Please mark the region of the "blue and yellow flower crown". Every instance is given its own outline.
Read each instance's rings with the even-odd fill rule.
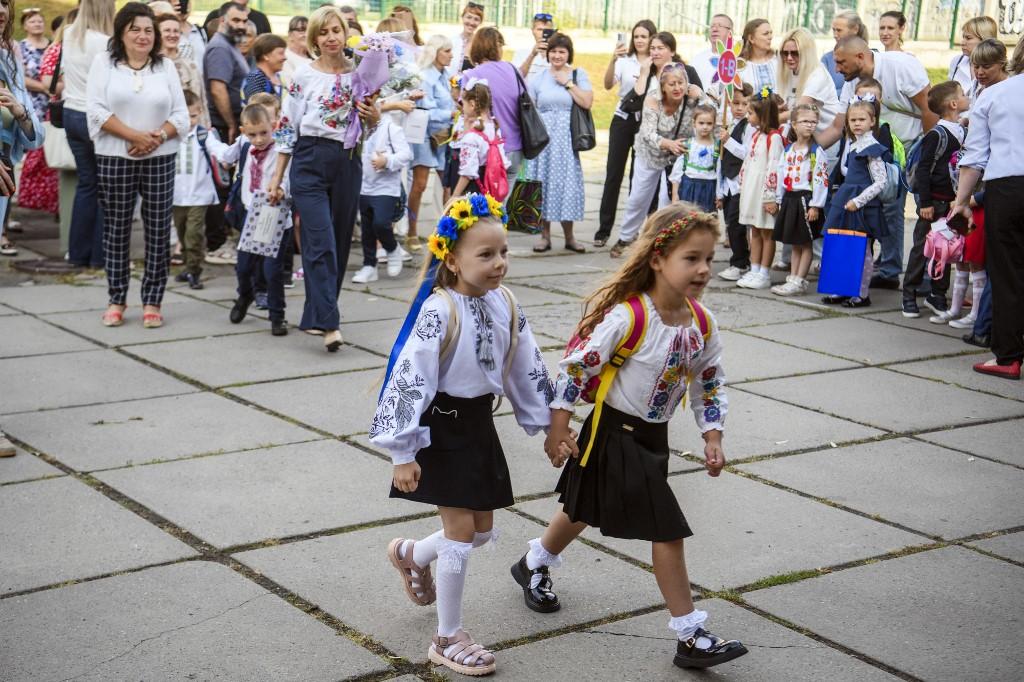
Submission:
[[[451,252],[462,231],[472,226],[481,218],[492,217],[500,220],[503,225],[507,225],[507,216],[502,203],[487,194],[472,193],[454,202],[444,216],[440,218],[435,230],[428,238],[428,248],[432,255],[441,261]]]
[[[762,100],[769,99],[774,93],[773,89],[770,86],[764,85],[754,98],[757,100]]]

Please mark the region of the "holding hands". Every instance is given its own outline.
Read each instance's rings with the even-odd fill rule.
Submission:
[[[144,156],[153,152],[163,143],[164,139],[159,129],[152,131],[134,131],[128,139],[129,147],[128,152],[130,156],[137,157]]]

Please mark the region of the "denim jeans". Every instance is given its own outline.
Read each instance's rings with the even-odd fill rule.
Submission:
[[[94,146],[88,130],[85,113],[64,108],[64,124],[68,143],[74,157],[78,178],[69,231],[69,261],[75,265],[99,268],[104,266],[103,238],[104,226],[104,214],[99,202],[97,164]]]
[[[973,302],[976,307],[977,315],[973,330],[974,336],[986,336],[990,335],[992,326],[992,311],[991,278],[987,279],[979,301]]]
[[[266,282],[267,303],[270,321],[285,320],[285,302],[283,273],[286,254],[284,247],[285,240],[294,238],[290,228],[284,232],[281,247],[277,257],[261,256],[239,250],[236,268],[238,298],[252,302],[257,292],[254,285],[259,273]]]
[[[903,270],[905,210],[905,204],[907,196],[906,188],[901,185],[897,199],[883,207],[883,213],[888,229],[888,234],[878,240],[880,245],[880,254],[876,263],[876,275],[885,279],[898,279]]]

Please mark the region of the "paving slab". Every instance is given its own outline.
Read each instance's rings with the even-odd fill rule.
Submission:
[[[16,457],[0,458],[0,484],[11,483],[51,477],[57,477],[65,475],[62,471],[48,464],[39,458],[19,447],[15,446]]]
[[[726,421],[724,448],[729,462],[751,457],[775,454],[838,443],[864,439],[882,435],[882,431],[839,418],[790,405],[741,390],[728,389],[729,409]],[[678,412],[669,423],[670,446],[680,451],[690,451],[702,457],[703,442],[695,425],[691,411],[688,407]]]
[[[608,257],[607,250],[598,251],[587,245],[588,250],[587,254],[528,256],[530,257],[514,257],[510,261],[508,280],[513,287],[517,282],[527,280],[535,276],[543,276],[558,272],[569,274],[589,274],[596,281],[605,274],[618,268],[619,262]],[[530,241],[520,248],[532,249],[536,237],[531,237]],[[552,254],[559,250],[560,239],[556,239]]]
[[[1024,510],[1017,502],[1024,484],[1024,471],[915,440],[902,438],[821,451],[743,465],[739,468],[803,492],[828,499],[871,515],[876,515],[918,531],[949,539],[1024,525]],[[908,472],[912,472],[912,485],[908,485]]]
[[[384,359],[346,344],[336,353],[326,353],[321,339],[294,330],[287,337],[273,337],[269,334],[245,334],[134,347],[131,353],[178,373],[212,386],[222,386],[324,374],[384,365]]]
[[[933,312],[924,306],[920,298],[919,303],[921,310],[921,318],[907,318],[903,316],[901,311],[895,311],[866,315],[864,319],[871,319],[912,329],[929,332],[958,339],[967,331],[951,327],[947,324],[934,324],[928,321]],[[964,344],[964,349],[968,350],[972,347]]]
[[[97,350],[97,345],[68,332],[28,315],[5,316],[0,322],[0,334],[4,340],[0,347],[0,357],[4,358]]]
[[[835,317],[748,330],[752,334],[760,337],[830,354],[867,364],[877,364],[925,358],[933,356],[969,352],[969,348],[958,340],[871,320],[845,317]]]
[[[12,592],[180,558],[196,554],[188,546],[77,480],[66,477],[3,487],[0,499],[0,518],[4,518],[4,551],[0,553],[0,592]]]
[[[342,333],[347,344],[351,344],[365,350],[382,356],[380,364],[383,366],[389,356],[399,331],[404,321],[404,317],[387,320],[367,322],[347,326],[343,325]]]
[[[795,671],[804,671],[807,679],[854,682],[897,680],[893,676],[863,662],[727,602],[718,599],[698,602],[698,608],[710,612],[709,628],[721,636],[742,641],[751,653],[711,671],[682,670],[671,662],[675,651],[675,635],[667,628],[668,612],[659,612],[615,622],[502,651],[497,654],[498,665],[494,679],[518,680],[533,679],[563,679],[567,666],[585,662],[588,679],[612,682],[641,679],[650,681],[707,680],[712,677],[738,682],[790,682],[802,676]],[[454,679],[454,674],[440,670],[441,674]]]
[[[336,435],[348,435],[368,432],[376,407],[376,400],[383,377],[383,367],[377,369],[348,372],[308,378],[257,384],[229,389],[230,393],[289,417]]]
[[[1024,420],[1010,420],[996,423],[952,429],[919,434],[917,438],[969,453],[1024,467],[1024,450],[1021,446],[1021,438],[1024,433]]]
[[[891,431],[904,432],[970,424],[971,419],[993,419],[1024,415],[1022,403],[877,368],[865,368],[822,374],[747,383],[742,386],[744,390],[771,398],[781,400]]]
[[[39,314],[69,311],[94,310],[105,310],[108,303],[107,287],[105,282],[94,284],[80,284],[72,285],[64,284],[6,287],[0,288],[0,302],[18,310]],[[132,280],[128,301],[130,315],[134,307],[136,313],[142,308],[138,297],[139,281]],[[173,292],[167,292],[164,299],[165,303],[186,301],[187,299]],[[99,325],[99,315],[95,320]]]
[[[745,594],[745,599],[756,606],[922,679],[996,681],[1019,679],[1024,661],[1019,650],[1020,615],[1024,610],[1024,591],[1020,590],[1024,569],[959,547],[949,547],[853,568],[808,580]]]
[[[195,391],[194,387],[112,350],[100,350],[75,353],[0,360],[0,376],[4,377],[4,386],[17,386],[17,391],[0,390],[0,414],[63,407],[190,393]]]
[[[307,598],[396,653],[419,663],[425,660],[430,634],[436,630],[436,608],[412,606],[386,556],[387,543],[394,537],[422,538],[441,528],[438,517],[413,521],[241,553],[236,558]],[[586,579],[563,583],[559,595],[565,607],[553,614],[541,616],[524,607],[522,592],[509,575],[509,567],[522,556],[527,540],[537,536],[541,527],[506,511],[495,512],[495,524],[503,535],[493,552],[488,547],[474,552],[470,561],[464,601],[464,625],[477,641],[486,645],[662,603],[652,574],[578,543],[566,551],[567,562]]]
[[[776,297],[764,299],[755,298],[731,291],[726,293],[711,290],[701,300],[709,308],[721,329],[735,329],[795,322],[821,317],[819,312],[780,301]]]
[[[0,316],[5,316],[18,315],[22,314],[21,312],[12,308],[0,304]]]
[[[527,317],[531,319],[535,313],[531,308],[555,306],[564,311],[581,311],[582,302],[581,298],[561,294],[523,285],[521,283],[530,282],[530,277],[524,280],[507,281],[507,285],[513,292],[518,302],[526,311]]]
[[[709,589],[737,588],[770,576],[840,564],[928,542],[923,538],[761,483],[726,472],[715,479],[701,472],[670,477],[669,482],[695,535],[685,541],[690,581]],[[598,529],[589,528],[585,537],[643,562],[651,563],[651,542],[605,537]],[[546,521],[558,507],[555,497],[515,505],[521,510]],[[563,571],[559,586],[576,580]]]
[[[0,601],[0,647],[4,652],[4,675],[17,680],[209,679],[288,680],[332,680],[388,669],[386,662],[224,566],[208,562],[187,562]]]
[[[529,286],[550,291],[560,292],[581,298],[588,296],[596,289],[599,284],[600,277],[591,272],[576,274],[550,274],[531,277],[529,281]]]
[[[543,335],[552,341],[538,339],[538,343],[542,344],[553,343],[564,346],[573,335],[582,315],[582,309],[578,303],[560,305],[529,309],[527,314],[532,331],[536,334]]]
[[[721,335],[723,346],[723,363],[728,383],[733,384],[746,381],[798,374],[814,373],[861,366],[856,363],[820,353],[784,345],[746,334],[729,331],[723,331]]]
[[[1022,563],[1024,563],[1024,532],[1017,532],[977,541],[969,543],[970,545],[1009,559]]]
[[[5,428],[20,439],[80,471],[126,466],[199,455],[261,447],[320,438],[317,434],[229,399],[210,393],[194,393],[180,396],[122,402],[36,413],[25,413],[5,418]]]
[[[100,473],[96,477],[218,547],[226,547],[414,514],[425,510],[421,504],[387,498],[393,469],[389,463],[335,440],[300,444]]]
[[[1024,381],[1010,381],[981,374],[973,370],[973,365],[991,358],[991,354],[986,351],[979,351],[977,354],[961,358],[931,360],[909,363],[904,363],[888,366],[891,370],[940,381],[967,389],[989,393],[1016,400],[1024,401]]]
[[[826,312],[832,315],[854,318],[867,318],[871,316],[878,316],[884,313],[901,311],[902,292],[897,290],[890,290],[872,289],[870,293],[872,305],[868,307],[858,308],[850,308],[840,305],[829,305],[821,302],[822,294],[817,292],[817,280],[812,279],[809,293],[803,296],[789,297],[785,299],[792,304],[821,312]],[[770,299],[779,300],[778,296],[773,294],[768,290],[738,289],[734,290],[741,295],[764,299]],[[785,277],[784,273],[773,273],[773,283],[783,283]]]

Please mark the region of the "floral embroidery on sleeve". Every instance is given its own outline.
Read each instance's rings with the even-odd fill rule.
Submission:
[[[409,359],[405,359],[393,376],[389,386],[381,400],[373,420],[369,434],[371,438],[386,433],[399,433],[412,421],[415,414],[415,402],[423,398],[423,394],[419,389],[425,385],[424,378],[412,372],[412,366]]]
[[[418,338],[425,341],[439,336],[441,332],[441,322],[439,314],[433,310],[426,310],[420,317],[416,323],[415,332]]]
[[[534,353],[534,367],[529,373],[530,379],[535,382],[535,389],[537,393],[543,394],[547,403],[550,403],[554,396],[554,387],[550,379],[547,368],[543,360],[543,357],[538,347]]]
[[[705,422],[715,422],[719,420],[721,416],[719,407],[720,403],[718,396],[718,390],[721,385],[721,381],[717,376],[717,367],[709,367],[702,374],[700,378],[702,383],[702,395],[704,408],[703,413]]]

